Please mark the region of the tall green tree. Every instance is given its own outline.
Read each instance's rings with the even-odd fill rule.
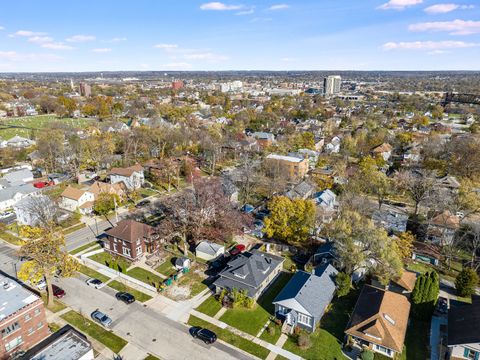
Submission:
[[[468,297],[475,293],[476,287],[478,286],[479,278],[477,274],[474,269],[470,268],[464,268],[458,275],[455,281],[455,285],[458,295],[464,297]]]

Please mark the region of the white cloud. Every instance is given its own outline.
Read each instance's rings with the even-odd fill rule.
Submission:
[[[53,42],[53,38],[46,36],[33,36],[27,39],[29,40],[27,41],[38,44],[49,43]]]
[[[157,44],[152,47],[157,48],[163,49],[166,50],[178,49],[178,45],[176,44]]]
[[[449,53],[452,51],[442,50],[435,50],[427,52],[427,54],[432,55],[440,55],[444,54]]]
[[[466,35],[480,33],[480,21],[468,21],[456,19],[452,21],[436,22],[428,22],[412,24],[408,27],[410,31],[421,32],[447,32],[452,35]]]
[[[1,26],[0,27],[0,31],[3,30],[5,30],[5,27]]]
[[[206,53],[197,53],[187,54],[183,56],[185,59],[192,60],[201,60],[210,61],[214,62],[227,60],[229,59],[227,56],[213,53],[209,52],[204,52]]]
[[[91,50],[93,51],[91,52],[102,53],[107,53],[112,51],[112,49],[110,48],[96,48]]]
[[[285,57],[280,59],[282,60],[280,61],[287,62],[292,62],[297,60],[295,58]]]
[[[476,47],[480,45],[476,43],[469,43],[461,41],[416,41],[414,42],[390,42],[386,43],[381,47],[385,50],[428,50],[432,51],[439,50],[452,49],[467,48]]]
[[[404,10],[405,8],[417,5],[423,3],[423,0],[389,0],[388,2],[378,7],[378,9],[385,10],[391,10],[389,9],[398,10]]]
[[[125,37],[115,37],[111,39],[106,41],[107,42],[113,43],[117,43],[125,41],[127,41],[127,38]]]
[[[255,10],[254,8],[251,8],[247,10],[240,11],[234,14],[240,16],[253,14]]]
[[[444,4],[438,4],[430,6],[424,9],[425,12],[429,14],[437,14],[448,13],[458,9],[465,10],[469,9],[473,9],[475,7],[472,5],[462,5],[451,3],[448,3]]]
[[[285,4],[276,4],[271,6],[267,9],[270,10],[274,11],[277,10],[281,10],[288,9],[289,7],[289,5]]]
[[[26,30],[20,30],[8,36],[11,37],[29,37],[40,36],[44,36],[48,34],[44,32],[37,32]]]
[[[176,70],[180,70],[191,69],[192,67],[193,66],[189,63],[183,62],[174,62],[176,63],[171,63],[163,64],[162,67],[165,68]]]
[[[41,44],[41,47],[56,50],[68,50],[75,49],[71,46],[67,45],[60,42],[53,42],[49,43],[45,43]]]
[[[55,61],[63,59],[62,57],[52,54],[37,54],[33,53],[29,54],[21,54],[14,51],[0,51],[0,59],[8,61],[14,61],[12,62],[23,61]]]
[[[240,10],[244,7],[241,5],[230,5],[220,2],[208,2],[210,3],[205,3],[200,6],[200,9],[203,10],[224,11],[236,10]]]
[[[66,39],[67,42],[84,42],[93,41],[97,38],[95,36],[91,35],[75,35]]]

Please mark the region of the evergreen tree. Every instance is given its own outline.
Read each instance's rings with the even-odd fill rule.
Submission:
[[[478,284],[479,279],[477,274],[474,269],[468,268],[464,268],[458,275],[455,281],[455,285],[457,290],[458,295],[464,297],[468,297],[475,293],[475,289]]]

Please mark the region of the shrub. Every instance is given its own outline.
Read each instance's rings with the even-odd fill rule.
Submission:
[[[300,327],[296,326],[294,328],[294,335],[299,335],[301,331]]]
[[[456,290],[459,296],[466,297],[470,296],[475,293],[475,289],[478,283],[479,278],[477,274],[474,269],[468,268],[464,268],[458,275],[455,281]]]
[[[276,332],[274,327],[272,326],[268,326],[267,329],[266,328],[268,334],[272,336],[275,335],[275,331]]]
[[[351,284],[351,276],[343,272],[339,272],[341,273],[338,273],[335,279],[337,287],[337,296],[340,297],[348,295],[350,291],[352,285]]]
[[[303,333],[299,335],[297,339],[297,343],[300,348],[305,349],[309,348],[311,345],[311,340],[309,335],[304,333]]]
[[[375,355],[374,354],[372,351],[368,350],[363,350],[361,354],[361,359],[364,360],[374,360]]]

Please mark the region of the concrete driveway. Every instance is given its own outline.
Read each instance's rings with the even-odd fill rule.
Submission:
[[[251,358],[221,343],[217,343],[212,346],[206,345],[202,342],[192,338],[188,332],[188,327],[169,319],[146,305],[139,303],[128,305],[116,300],[114,296],[116,291],[108,287],[97,290],[85,284],[86,277],[82,275],[80,278],[73,278],[56,280],[58,285],[66,291],[66,296],[61,300],[77,311],[81,312],[84,316],[89,317],[91,312],[98,309],[107,314],[113,319],[112,328],[114,332],[142,350],[156,355],[165,360],[185,360],[189,359],[210,360],[250,359]],[[127,360],[137,360],[132,358]]]

